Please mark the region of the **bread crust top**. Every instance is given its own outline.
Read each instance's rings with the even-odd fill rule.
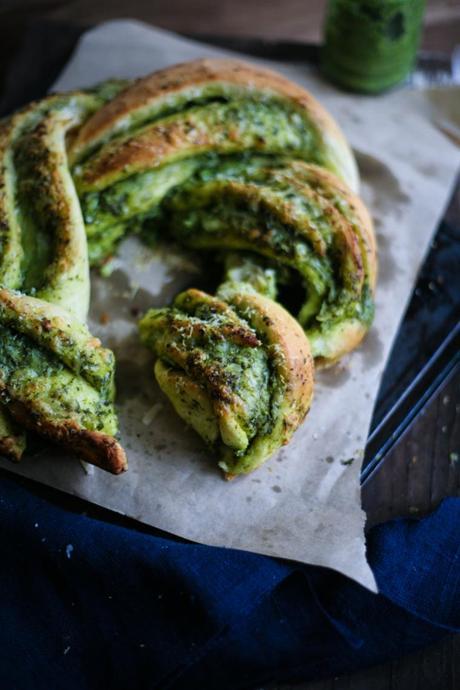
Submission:
[[[96,112],[80,129],[70,145],[70,156],[73,161],[77,160],[85,151],[107,140],[112,131],[123,131],[123,124],[126,118],[143,109],[151,108],[156,104],[165,103],[174,96],[190,91],[193,101],[193,91],[212,84],[221,84],[227,86],[239,87],[252,94],[265,94],[287,100],[297,109],[304,112],[318,133],[336,153],[344,167],[348,169],[348,182],[353,189],[357,189],[358,177],[352,153],[342,132],[332,117],[314,97],[305,89],[272,70],[249,64],[243,61],[224,58],[207,58],[178,64],[153,73],[137,80]]]

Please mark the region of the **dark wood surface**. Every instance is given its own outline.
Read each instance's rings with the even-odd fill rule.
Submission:
[[[324,0],[178,0],[141,0],[130,2],[119,0],[108,2],[89,0],[25,0],[0,0],[0,81],[6,73],[21,45],[27,24],[32,20],[46,19],[79,25],[86,25],[111,18],[132,16],[175,31],[313,41],[320,41]],[[363,490],[363,503],[370,525],[398,516],[422,515],[431,510],[447,495],[460,495],[460,373],[456,373],[414,423],[374,477]],[[458,690],[460,686],[460,637],[449,636],[438,644],[405,658],[341,678],[295,686],[303,690]],[[423,42],[423,47],[433,50],[451,51],[460,38],[460,0],[428,0]],[[276,690],[289,690],[288,686],[279,686]],[[460,197],[457,201],[460,210]]]

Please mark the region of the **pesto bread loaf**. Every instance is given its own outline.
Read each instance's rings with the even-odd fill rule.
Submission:
[[[177,296],[171,308],[151,310],[140,321],[141,340],[156,354],[155,375],[160,386],[180,416],[197,431],[218,458],[218,463],[228,479],[253,471],[278,449],[287,443],[308,412],[313,394],[313,363],[307,338],[299,325],[281,305],[255,291],[249,284],[225,283],[215,298],[199,290],[191,289]]]
[[[89,265],[99,266],[115,253],[121,239],[134,232],[148,243],[173,242],[222,260],[223,279],[214,296],[193,288],[178,296],[172,305],[149,311],[140,322],[141,340],[156,354],[155,378],[178,412],[218,454],[220,466],[228,477],[254,470],[291,437],[310,407],[313,385],[313,359],[318,367],[332,364],[359,344],[372,322],[377,265],[375,240],[370,216],[357,194],[359,180],[354,156],[336,123],[310,93],[274,72],[231,59],[205,59],[173,66],[129,83],[109,82],[84,92],[52,96],[26,108],[0,124],[0,327],[6,344],[0,352],[0,451],[19,458],[25,443],[18,422],[70,446],[61,428],[76,429],[87,440],[74,450],[115,472],[126,465],[117,441],[112,384],[103,388],[60,347],[39,323],[64,319],[69,339],[71,331],[80,332],[78,355],[85,359],[91,338],[84,326],[89,296]],[[96,432],[114,441],[117,459],[97,458]],[[58,395],[60,377],[80,390],[73,401]],[[106,379],[113,382],[113,358],[97,344],[96,350],[104,361]],[[2,302],[16,304],[17,320],[2,318]],[[27,382],[36,376],[40,381],[34,403]],[[17,383],[12,370],[24,359],[23,373]],[[284,300],[287,289],[296,294],[293,300]],[[30,321],[29,329],[21,330],[23,321]],[[18,355],[10,349],[17,342]]]

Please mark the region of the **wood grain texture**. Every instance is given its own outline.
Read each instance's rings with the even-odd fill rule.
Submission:
[[[101,1],[85,0],[71,0],[67,2],[60,0],[25,0],[21,5],[22,13],[28,12],[36,17],[46,17],[50,19],[73,21],[90,24],[108,19],[128,16],[140,19],[174,31],[213,33],[237,35],[256,35],[272,38],[288,37],[292,39],[307,40],[319,40],[322,20],[326,0],[288,0],[282,3],[268,0],[218,0],[213,2],[209,0],[157,0],[153,3],[149,0],[138,0],[134,3],[128,3],[124,0]],[[7,0],[3,12],[18,19],[19,14],[16,0]]]
[[[170,0],[140,0],[130,3],[125,0],[69,0],[26,0],[19,3],[15,0],[3,0],[0,13],[18,20],[20,15],[32,14],[37,17],[91,24],[109,19],[128,16],[152,23],[174,31],[249,36],[262,36],[266,38],[282,38],[306,41],[320,41],[322,26],[327,0],[285,0],[281,2],[274,0]],[[452,50],[460,34],[460,5],[458,0],[427,0],[427,7],[423,45],[432,49]]]
[[[450,636],[444,640],[426,649],[389,663],[380,665],[354,674],[337,678],[293,686],[289,685],[280,685],[266,686],[256,690],[442,690],[457,690],[460,686],[460,636]]]
[[[174,31],[273,38],[308,41],[320,41],[325,0],[210,0],[138,0],[134,3],[123,0],[101,1],[87,0],[3,0],[0,4],[0,80],[20,47],[26,23],[41,19],[84,25],[120,17],[134,17]],[[460,487],[460,428],[460,375],[456,374],[416,421],[363,492],[363,503],[368,515],[368,525],[402,515],[421,515],[431,510],[447,495],[459,495]],[[458,690],[460,686],[460,636],[450,636],[439,643],[410,656],[344,677],[295,686],[299,690]],[[422,46],[430,50],[450,51],[460,39],[460,0],[428,0]],[[61,500],[71,509],[78,510],[73,499],[65,497]],[[294,690],[294,686],[272,686],[276,690]],[[98,516],[98,509],[90,506],[87,513]]]
[[[418,417],[397,445],[385,460],[380,469],[363,490],[363,505],[368,517],[368,526],[396,517],[423,515],[436,507],[445,496],[454,496],[460,494],[460,371],[441,389],[439,394]]]
[[[219,35],[253,36],[314,42],[320,42],[325,9],[327,0],[220,0],[138,0],[131,2],[124,0],[23,0],[1,0],[0,5],[0,82],[8,63],[19,49],[25,26],[31,21],[43,19],[87,25],[115,18],[130,17],[155,24],[169,30],[188,33],[205,33]],[[421,47],[432,50],[451,51],[459,40],[460,32],[460,0],[427,0],[427,9]]]

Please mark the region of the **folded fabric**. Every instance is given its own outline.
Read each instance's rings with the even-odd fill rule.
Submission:
[[[368,534],[368,556],[381,592],[377,596],[335,572],[244,552],[180,542],[129,529],[61,509],[8,478],[0,478],[0,591],[2,618],[0,629],[0,686],[17,690],[67,690],[147,688],[190,690],[255,688],[272,680],[288,681],[313,679],[340,674],[407,653],[460,628],[460,499],[446,499],[433,514],[422,520],[398,520],[373,528]]]

